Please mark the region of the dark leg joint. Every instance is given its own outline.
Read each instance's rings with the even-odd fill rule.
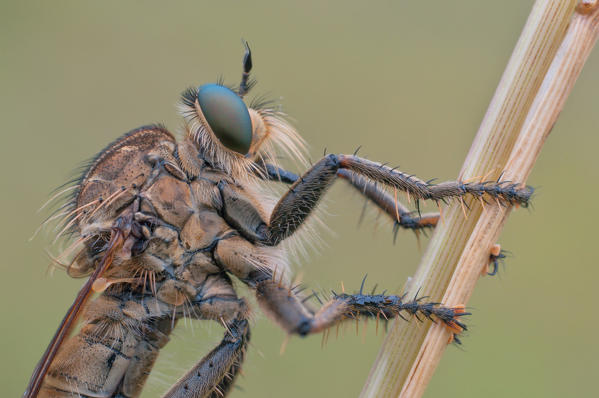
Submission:
[[[337,168],[341,167],[340,157],[334,154],[330,154],[326,156],[327,162],[327,166],[331,166],[335,168]]]
[[[278,181],[287,184],[292,184],[296,182],[300,177],[293,173],[271,164],[265,163],[257,163],[258,168],[259,166],[258,176],[263,179],[274,181]]]
[[[496,244],[492,247],[489,259],[489,263],[485,269],[488,276],[494,276],[498,273],[499,263],[503,263],[503,262],[506,257],[507,251],[501,249],[501,246],[498,244]],[[488,270],[492,264],[492,270]]]
[[[247,319],[236,319],[229,324],[227,332],[222,342],[228,342],[233,344],[237,346],[240,345],[244,345],[248,340],[249,342],[250,334],[249,325]]]
[[[303,337],[307,336],[310,332],[312,328],[312,321],[311,319],[307,319],[303,321],[302,321],[298,327],[296,331],[296,333],[302,337]]]

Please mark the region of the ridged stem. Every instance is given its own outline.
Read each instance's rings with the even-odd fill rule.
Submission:
[[[530,173],[542,146],[556,119],[597,38],[598,21],[596,1],[583,1],[576,7],[576,0],[537,0],[534,6],[458,177],[463,180],[484,178],[495,179],[503,172],[502,179],[524,182]],[[408,288],[408,294],[425,295],[446,305],[466,304],[487,261],[492,246],[497,239],[510,209],[494,205],[483,206],[479,201],[472,200],[467,203],[470,209],[465,217],[460,203],[454,203],[445,210],[442,223],[438,225],[420,265]],[[418,397],[422,395],[440,360],[451,334],[441,325],[396,322],[385,339],[360,397]]]

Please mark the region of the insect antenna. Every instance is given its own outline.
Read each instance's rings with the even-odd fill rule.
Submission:
[[[59,268],[65,271],[72,265],[61,262],[58,258],[54,257],[46,248],[45,253],[51,261],[50,264],[48,264],[46,272],[46,276],[51,275],[53,275],[53,271],[57,268]]]
[[[46,255],[50,258],[51,262],[48,266],[47,273],[50,273],[55,267],[57,265],[62,269],[68,273],[75,261],[77,256],[72,259],[70,263],[63,263],[63,260],[73,252],[80,244],[84,243],[89,240],[93,236],[83,236],[72,243],[59,255],[55,257],[46,249]]]
[[[242,99],[256,83],[256,81],[249,78],[251,69],[253,65],[252,62],[251,51],[248,42],[242,39],[242,43],[245,47],[245,51],[243,59],[243,69],[241,81],[238,90],[238,94]]]

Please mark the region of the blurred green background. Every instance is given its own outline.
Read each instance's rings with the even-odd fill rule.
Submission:
[[[0,316],[0,380],[5,396],[19,396],[56,327],[82,283],[59,272],[48,278],[44,250],[52,242],[48,233],[27,241],[46,214],[35,213],[53,189],[69,178],[71,169],[127,130],[152,122],[164,122],[174,131],[182,123],[174,107],[183,88],[223,78],[236,85],[241,71],[242,37],[250,41],[258,84],[253,93],[278,97],[311,147],[311,158],[319,158],[324,148],[337,153],[352,152],[359,144],[367,157],[396,164],[424,178],[455,179],[534,1],[379,1],[170,2],[2,1],[0,5],[0,85],[2,200]],[[599,371],[596,314],[598,270],[595,249],[599,168],[596,162],[599,90],[599,54],[596,50],[589,60],[529,180],[538,190],[532,211],[518,210],[510,218],[499,242],[513,254],[497,278],[482,278],[471,301],[470,329],[461,348],[449,347],[426,396],[589,396],[596,392],[596,376]],[[258,315],[246,366],[233,397],[332,397],[358,396],[383,337],[371,324],[363,338],[350,330],[321,349],[321,337],[292,338],[284,355],[278,353],[285,334],[262,316]],[[316,289],[339,289],[341,279],[346,287],[356,288],[367,271],[369,280],[397,293],[416,268],[421,252],[412,233],[402,232],[393,246],[389,225],[368,220],[358,227],[362,201],[346,185],[337,184],[328,197],[326,222],[333,233],[322,233],[326,244],[301,267],[306,283]],[[223,332],[217,324],[199,323],[184,328],[182,322],[160,359],[143,396],[157,397],[186,369],[219,341]]]

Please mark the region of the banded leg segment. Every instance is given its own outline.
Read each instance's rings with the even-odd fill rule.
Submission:
[[[220,344],[209,353],[180,379],[163,397],[167,398],[188,398],[192,397],[203,398],[222,398],[229,392],[242,366],[250,336],[248,317],[249,310],[245,299],[237,297],[229,278],[225,278],[219,274],[208,274],[198,288],[196,297],[189,302],[189,310],[186,315],[184,310],[181,315],[196,319],[214,320],[222,324],[226,330],[225,334]]]
[[[365,178],[360,176],[354,172],[346,169],[338,169],[337,176],[346,181],[352,186],[361,194],[371,201],[391,218],[394,220],[396,226],[402,228],[416,230],[435,227],[439,219],[439,213],[428,213],[417,216],[400,202],[379,187]],[[269,164],[259,164],[262,178],[273,181],[277,181],[288,184],[294,184],[300,177],[291,172]]]
[[[360,176],[407,193],[417,200],[424,200],[443,201],[453,198],[460,198],[469,195],[485,200],[484,195],[488,196],[503,204],[519,204],[526,207],[533,191],[531,187],[519,188],[519,184],[504,182],[493,182],[467,183],[459,181],[450,181],[438,184],[431,184],[411,175],[398,171],[387,166],[351,155],[328,155],[319,161],[294,183],[274,208],[268,225],[264,225],[258,232],[261,236],[261,242],[268,245],[276,245],[296,231],[309,215],[317,204],[323,194],[334,181],[339,170],[348,170]],[[384,206],[384,201],[379,204]]]
[[[460,317],[471,314],[464,311],[464,306],[448,307],[443,306],[439,303],[423,302],[424,297],[405,300],[405,296],[389,295],[340,294],[336,295],[317,312],[309,325],[303,325],[303,333],[312,333],[319,332],[330,327],[339,322],[348,319],[358,319],[358,317],[371,317],[388,319],[399,317],[406,320],[402,313],[415,316],[418,320],[420,315],[434,322],[440,321],[455,335],[467,329],[466,325],[460,321]]]
[[[286,170],[274,165],[264,162],[256,162],[256,173],[258,177],[264,180],[275,181],[281,182],[290,185],[296,182],[300,177],[294,173]]]
[[[486,194],[504,204],[517,204],[527,207],[534,188],[528,186],[521,188],[519,183],[512,183],[508,181],[491,181],[466,183],[461,181],[448,181],[437,184],[426,182],[412,175],[407,174],[384,165],[351,155],[338,155],[340,168],[348,169],[373,180],[406,192],[418,200],[429,200],[438,201],[470,195],[476,197],[481,197]]]
[[[440,217],[440,213],[425,213],[417,217],[393,197],[373,183],[362,177],[348,170],[340,169],[337,174],[342,178],[345,179],[354,187],[374,203],[390,217],[394,220],[394,233],[396,237],[399,227],[413,230],[417,233],[420,229],[429,228],[434,228],[437,224]],[[500,246],[496,244],[491,250],[489,260],[489,264],[493,266],[491,270],[484,273],[492,277],[497,274],[499,263],[506,257],[505,252],[501,251]]]
[[[359,192],[375,204],[393,220],[396,226],[407,229],[418,230],[426,228],[434,228],[437,224],[440,216],[439,213],[425,213],[417,216],[394,197],[390,195],[379,187],[374,183],[350,170],[344,169],[339,169],[336,175],[345,180]]]
[[[265,249],[252,245],[243,238],[236,236],[218,242],[214,255],[218,264],[255,290],[258,302],[265,313],[289,333],[303,335],[319,332],[343,320],[366,316],[377,317],[387,319],[399,316],[403,313],[416,315],[421,314],[426,318],[441,321],[456,334],[466,328],[458,319],[465,314],[462,307],[451,308],[435,303],[424,302],[421,298],[407,301],[401,296],[373,295],[363,295],[362,290],[357,295],[336,295],[318,311],[314,311],[305,304],[306,298],[302,298],[296,290],[288,285],[282,272],[276,273],[277,266],[273,257],[266,255]]]
[[[261,305],[272,318],[288,332],[298,334],[302,336],[323,331],[343,321],[368,317],[386,320],[397,317],[407,320],[403,315],[412,315],[420,320],[419,315],[434,322],[440,321],[455,335],[468,328],[460,321],[460,317],[468,315],[462,306],[452,307],[446,307],[436,303],[423,301],[423,297],[405,301],[405,296],[364,294],[334,294],[333,298],[324,304],[315,314],[303,304],[290,289],[282,286],[271,280],[258,283],[256,287],[258,300]]]
[[[200,361],[165,394],[163,398],[187,398],[191,397],[204,398],[222,398],[228,394],[241,367],[250,337],[249,325],[247,319],[237,319],[227,325],[227,330],[221,343]]]
[[[440,213],[433,212],[429,213],[424,213],[417,216],[399,201],[384,190],[378,185],[350,170],[346,169],[339,169],[336,176],[346,181],[361,194],[373,203],[393,220],[394,224],[394,235],[396,236],[399,228],[410,229],[417,233],[422,229],[433,228],[438,224],[440,217]],[[293,173],[269,164],[260,164],[260,169],[264,172],[259,175],[265,179],[291,184],[295,183],[300,178]],[[492,271],[487,272],[491,277],[497,273],[498,266],[498,262],[505,258],[505,253],[499,251],[495,254],[492,249],[490,256],[489,263],[493,265]]]

